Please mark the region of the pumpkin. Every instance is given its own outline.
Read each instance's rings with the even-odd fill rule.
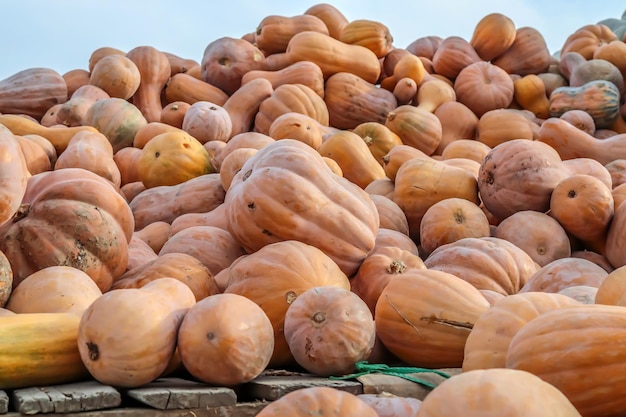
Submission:
[[[4,308],[12,293],[13,287],[13,274],[10,262],[4,253],[0,252],[0,310],[4,309]]]
[[[538,265],[543,266],[557,259],[565,258],[571,256],[571,246],[568,232],[558,220],[551,215],[533,210],[521,210],[502,220],[495,228],[492,236],[507,240],[524,250]],[[523,229],[524,233],[520,233]]]
[[[619,115],[621,94],[616,86],[612,82],[603,80],[594,80],[578,87],[570,86],[559,87],[553,91],[550,97],[550,106],[549,108],[551,117],[559,117],[566,111],[575,109],[585,111],[591,115],[597,128],[601,129],[610,127]]]
[[[453,86],[449,82],[433,77],[433,78],[426,80],[418,86],[418,90],[415,99],[417,107],[433,113],[442,105],[449,102],[453,102],[457,100],[456,92]]]
[[[368,147],[371,153],[374,157],[382,166],[384,165],[383,158],[394,146],[402,144],[402,141],[398,135],[392,132],[389,128],[385,126],[384,122],[376,122],[369,121],[361,123],[352,129],[352,132],[360,136]]]
[[[69,100],[62,104],[57,111],[56,123],[59,124],[72,127],[83,125],[85,116],[90,107],[98,100],[109,98],[109,94],[97,86],[89,85],[90,84],[79,87],[69,99]]]
[[[462,363],[464,346],[472,327],[476,320],[490,308],[489,303],[477,289],[467,282],[451,274],[442,271],[424,269],[412,271],[390,280],[381,293],[375,309],[376,332],[385,347],[407,365],[430,368],[445,367],[460,367]]]
[[[504,295],[516,294],[540,267],[526,252],[509,241],[499,238],[488,236],[486,237],[468,237],[440,246],[427,256],[424,262],[427,268],[431,270],[440,270],[454,275],[468,282],[478,289],[482,290],[486,289],[498,292]]]
[[[471,139],[456,139],[451,142],[445,147],[441,153],[442,160],[448,160],[458,158],[463,158],[475,161],[476,162],[481,163],[492,148],[477,140]]]
[[[182,128],[182,123],[184,119],[184,115],[191,105],[192,104],[182,101],[174,101],[165,105],[162,110],[161,115],[159,122],[164,123],[177,128]]]
[[[552,61],[552,57],[547,46],[546,41],[542,34],[535,28],[526,26],[517,28],[514,41],[508,49],[497,57],[491,60],[491,63],[501,68],[510,74],[516,74],[523,76],[530,74],[538,74],[547,70]]]
[[[478,180],[478,186],[481,198],[487,209],[496,217],[501,220],[520,210],[534,210],[544,212],[549,209],[551,193],[558,183],[570,174],[563,166],[561,158],[555,149],[543,142],[524,139],[513,139],[496,146],[489,152],[481,164]]]
[[[364,189],[368,184],[377,179],[381,179],[386,177],[383,167],[378,163],[361,137],[355,133],[347,130],[343,130],[329,136],[317,149],[320,155],[330,158],[337,162],[345,178]]]
[[[534,273],[520,290],[520,292],[531,292],[535,291],[548,292],[558,292],[565,288],[576,285],[585,285],[599,287],[608,274],[606,270],[597,264],[587,259],[571,257],[567,257],[557,259],[543,266]]]
[[[266,56],[272,54],[285,52],[289,42],[294,35],[300,32],[307,31],[313,31],[328,35],[329,33],[326,24],[316,16],[307,14],[300,14],[292,16],[268,15],[261,20],[256,29],[254,38],[256,46],[263,51]]]
[[[485,61],[490,61],[502,54],[513,44],[516,36],[516,29],[515,24],[511,18],[501,13],[494,12],[486,15],[479,20],[475,27],[470,40],[470,44],[474,49],[480,58]]]
[[[427,210],[437,202],[451,197],[462,198],[478,204],[479,200],[476,178],[473,174],[464,169],[430,158],[414,158],[408,160],[401,165],[395,177],[395,185],[392,200],[405,212],[409,225],[410,236],[419,242],[421,222]]]
[[[564,112],[558,117],[570,123],[588,134],[594,136],[596,129],[595,122],[592,116],[587,112],[583,110],[579,109],[573,109]]]
[[[218,170],[225,158],[233,151],[240,148],[247,148],[260,149],[266,145],[276,142],[273,138],[265,134],[257,132],[243,132],[232,137],[224,146],[215,157],[216,167]],[[211,143],[216,141],[212,141]]]
[[[576,30],[567,37],[561,48],[561,56],[570,52],[576,52],[578,53],[587,60],[593,58],[593,55],[597,48],[604,44],[606,44],[617,39],[617,37],[607,25],[599,23],[584,25]]]
[[[421,258],[415,253],[399,247],[389,246],[385,246],[372,251],[363,262],[357,272],[351,279],[351,290],[359,296],[366,304],[374,316],[375,312],[375,307],[382,291],[391,280],[417,269],[424,269],[426,268]]]
[[[230,265],[240,256],[246,254],[228,231],[215,226],[191,226],[171,235],[158,252],[158,255],[163,255],[167,253],[186,253],[200,260],[209,270],[214,275]]]
[[[366,190],[375,204],[379,215],[379,227],[396,230],[407,235],[409,234],[409,228],[406,216],[400,207],[390,198],[383,195],[373,194],[369,191]]]
[[[225,191],[221,182],[220,175],[215,173],[198,176],[176,185],[155,187],[146,189],[137,194],[129,204],[135,220],[135,229],[139,230],[156,221],[164,221],[171,224],[178,216],[187,213],[209,212],[223,202],[225,197]]]
[[[532,126],[522,112],[514,109],[495,109],[485,113],[479,118],[476,129],[476,139],[480,142],[492,148],[501,143],[514,139],[533,139],[534,135]]]
[[[130,243],[129,241],[128,260],[127,271],[131,270],[146,264],[154,260],[158,257],[157,253],[144,241],[133,234]]]
[[[585,60],[572,68],[569,80],[569,85],[573,87],[580,87],[592,81],[602,80],[613,83],[619,91],[620,95],[624,93],[624,78],[621,72],[615,65],[608,61],[603,59],[593,58],[595,59]]]
[[[119,54],[111,54],[100,59],[95,65],[89,76],[89,85],[97,86],[107,93],[111,97],[115,97],[127,100],[131,98],[138,89],[142,79],[139,69],[135,63],[127,56]]]
[[[300,84],[308,86],[317,93],[320,97],[324,97],[324,77],[320,67],[312,61],[297,61],[279,70],[252,70],[245,73],[242,77],[242,86],[255,79],[263,78],[269,81],[274,89],[283,84]]]
[[[404,77],[397,82],[392,92],[396,99],[399,104],[412,104],[416,96],[418,90],[418,86],[414,80],[408,77]]]
[[[458,101],[464,104],[474,112],[478,118],[487,112],[491,110],[508,107],[512,101],[514,96],[514,84],[512,79],[506,71],[499,67],[487,61],[478,61],[472,63],[461,69],[456,78],[454,84],[454,90]]]
[[[241,168],[245,162],[257,152],[257,149],[244,147],[242,148],[238,148],[229,153],[220,165],[219,175],[223,187],[226,192],[229,188],[234,176]]]
[[[267,244],[287,240],[297,240],[317,246],[334,260],[347,275],[352,275],[373,246],[379,223],[378,213],[369,195],[357,185],[333,173],[318,152],[300,141],[288,139],[282,139],[266,145],[247,161],[233,179],[224,201],[230,231],[247,252],[254,252]],[[284,200],[284,195],[294,195],[295,199]]]
[[[437,107],[434,112],[435,116],[439,119],[442,126],[442,138],[435,152],[436,155],[444,155],[448,146],[459,140],[471,147],[483,145],[482,143],[474,140],[476,136],[478,123],[479,119],[469,107],[455,100],[444,103]],[[461,152],[455,156],[467,157],[474,159],[471,152]],[[454,152],[450,148],[448,155]],[[470,142],[476,143],[480,145],[471,145]],[[484,156],[479,158],[481,162]]]
[[[564,307],[579,305],[580,303],[566,296],[554,293],[536,291],[512,294],[495,302],[489,310],[479,317],[467,339],[464,352],[464,358],[462,367],[463,373],[479,369],[505,368],[508,348],[512,338],[524,325],[545,312]]]
[[[230,294],[216,294],[201,300],[191,307],[185,315],[178,332],[177,345],[185,369],[196,378],[207,384],[222,386],[234,386],[251,381],[262,373],[269,363],[274,347],[274,336],[272,324],[262,308],[253,301],[243,296],[229,293]]]
[[[110,98],[100,100],[93,104],[86,113],[83,121],[84,125],[93,127],[106,136],[112,144],[114,153],[117,153],[121,148],[132,146],[135,135],[139,129],[148,123],[147,119],[143,115],[138,107],[131,103],[120,98]]]
[[[139,149],[143,149],[146,143],[159,134],[167,132],[180,132],[181,128],[175,127],[165,123],[161,122],[149,122],[139,128],[135,133],[132,146]]]
[[[404,145],[411,146],[419,150],[428,155],[432,155],[438,147],[442,138],[443,130],[441,122],[433,113],[412,105],[400,105],[388,113],[384,122],[385,126],[400,137]]]
[[[136,161],[137,161],[141,154],[141,149],[133,147],[127,147],[120,150],[114,154],[113,159],[117,166],[120,173],[120,182],[122,189],[126,184],[133,183],[138,183],[143,188],[145,188],[139,178]]]
[[[44,268],[26,277],[13,291],[6,308],[18,314],[31,313],[72,313],[80,316],[94,300],[101,296],[102,292],[89,275],[82,271],[72,267],[59,265]]]
[[[170,64],[171,71],[170,75],[173,76],[179,73],[186,73],[191,70],[200,66],[196,60],[189,58],[182,57],[170,52],[162,51],[167,57]]]
[[[244,74],[249,71],[263,68],[264,54],[258,47],[243,39],[226,36],[214,40],[207,45],[205,49],[200,63],[201,69],[201,79],[207,83],[219,88],[229,96],[233,94],[241,85],[241,80]]]
[[[562,392],[583,416],[618,415],[624,408],[625,404],[621,394],[624,381],[619,375],[624,362],[621,336],[626,322],[626,309],[619,306],[595,305],[582,305],[548,311],[532,320],[522,327],[511,341],[507,355],[506,368],[524,370],[537,376]],[[618,372],[611,380],[611,384],[606,384],[606,368]],[[579,378],[581,367],[585,367],[585,378]],[[571,351],[571,346],[576,346],[576,354],[565,354]],[[590,364],[589,357],[595,358]],[[599,349],[604,354],[597,354]]]
[[[493,412],[494,404],[503,404],[498,407],[500,411],[511,417],[520,417],[529,415],[546,413],[555,417],[580,417],[581,413],[574,406],[567,396],[549,383],[531,373],[513,369],[490,369],[468,371],[451,377],[433,389],[422,402],[418,415],[424,417],[437,417],[463,414],[468,417],[475,417],[488,415]],[[520,395],[511,398],[510,394],[512,390]],[[525,398],[533,398],[533,402],[529,403]]]
[[[626,135],[622,134],[616,134],[604,139],[598,139],[564,120],[556,117],[551,117],[542,123],[538,133],[537,140],[546,144],[558,152],[562,159],[572,159],[580,157],[591,158],[605,165],[617,159],[622,159],[626,158],[626,148],[624,139]]]
[[[377,394],[360,394],[356,396],[364,401],[377,411],[380,417],[416,417],[422,401],[416,398],[399,396],[384,391]]]
[[[414,81],[416,85],[420,86],[425,79],[427,72],[425,66],[418,56],[409,53],[402,56],[393,67],[391,73],[385,75],[385,76],[380,83],[380,87],[389,91],[393,91],[400,80],[408,78]]]
[[[470,237],[486,237],[491,235],[491,229],[487,217],[480,207],[474,202],[463,198],[451,197],[439,201],[435,203],[427,209],[422,218],[420,225],[420,244],[424,254],[427,255],[433,252],[436,248],[463,238]]]
[[[406,234],[393,229],[379,228],[376,238],[374,248],[371,252],[375,252],[384,247],[396,247],[400,249],[408,251],[419,256],[419,249],[415,242]]]
[[[310,116],[296,112],[287,112],[276,118],[269,127],[268,135],[275,140],[289,138],[301,141],[316,149],[321,145],[324,140],[330,133],[331,128],[324,126],[314,118]]]
[[[537,74],[529,74],[518,79],[513,82],[514,88],[514,101],[524,109],[531,111],[537,118],[544,119],[550,117],[550,100],[549,100],[544,81]]]
[[[164,221],[155,221],[138,230],[133,232],[133,236],[142,240],[156,253],[158,253],[170,236],[171,229],[171,225]]]
[[[626,271],[626,267],[621,266],[608,273],[600,285],[596,287],[597,291],[596,296],[594,300],[596,304],[625,306],[626,301],[625,294],[626,296],[624,284],[625,282],[624,274]]]
[[[192,104],[186,113],[182,125],[182,129],[188,133],[202,144],[209,141],[218,140],[226,142],[231,137],[232,129],[232,123],[229,113],[222,106],[206,101],[199,101]]]
[[[164,372],[175,352],[177,335],[181,323],[186,313],[197,302],[190,288],[176,279],[166,277],[155,280],[141,288],[112,290],[97,298],[82,315],[78,329],[77,343],[81,359],[93,377],[101,383],[125,388],[138,387],[154,381]],[[107,326],[102,323],[116,323]]]
[[[22,114],[30,116],[38,120],[46,113],[49,108],[57,104],[65,102],[68,98],[68,89],[65,79],[53,69],[40,67],[35,67],[22,70],[0,81],[0,113],[13,114]]]
[[[87,71],[90,73],[93,69],[99,60],[109,55],[116,54],[125,56],[126,52],[120,49],[108,46],[102,46],[92,51],[89,57],[88,62]]]
[[[553,190],[550,201],[550,215],[558,221],[568,233],[580,240],[590,250],[603,253],[609,226],[614,214],[614,201],[610,186],[608,186],[596,177],[586,174],[574,174],[560,181]]]
[[[564,288],[557,293],[560,294],[565,295],[581,303],[586,304],[594,304],[596,303],[595,299],[598,291],[598,287],[596,287],[585,285],[575,285],[570,287]]]
[[[25,388],[40,385],[53,385],[77,382],[87,379],[89,375],[80,357],[77,342],[80,317],[75,314],[65,313],[25,313],[0,317],[0,388],[5,389]]]
[[[626,246],[626,241],[624,238],[624,227],[626,227],[626,204],[621,204],[615,209],[613,218],[609,227],[606,239],[605,250],[604,254],[611,265],[616,268],[626,265],[626,259],[624,247]]]
[[[30,173],[22,150],[18,138],[7,128],[0,125],[0,151],[3,156],[3,162],[0,166],[0,225],[8,221],[18,210],[23,197],[26,191],[27,183]]]
[[[594,52],[593,59],[602,59],[608,61],[618,68],[618,69],[624,78],[626,75],[626,61],[624,58],[626,51],[626,45],[620,38],[598,46]]]
[[[193,76],[187,73],[177,73],[168,80],[163,89],[162,95],[166,103],[170,103],[178,101],[182,101],[191,104],[201,101],[207,101],[222,106],[228,98],[228,95],[219,88]]]
[[[435,35],[427,35],[419,37],[408,44],[405,49],[414,55],[424,57],[428,59],[432,60],[436,51],[444,39],[439,36]]]
[[[381,68],[378,57],[372,50],[360,45],[347,44],[326,34],[310,30],[297,33],[290,40],[286,50],[287,55],[290,62],[305,61],[311,61],[315,63],[321,68],[325,79],[338,72],[350,72],[370,83],[376,83],[381,73]]]
[[[310,288],[322,286],[336,286],[349,290],[350,284],[346,275],[329,256],[314,246],[295,240],[287,240],[267,245],[252,253],[239,258],[221,272],[226,285],[224,292],[245,296],[259,305],[271,321],[274,331],[274,349],[269,367],[284,366],[294,363],[294,359],[285,338],[284,329],[285,314],[291,303],[302,293]]]
[[[342,42],[352,45],[360,45],[366,47],[376,54],[377,58],[384,58],[393,48],[393,38],[388,27],[381,22],[368,19],[357,19],[351,21],[343,27],[338,39]]]
[[[212,274],[210,270],[198,259],[186,253],[171,252],[171,253],[163,254],[152,260],[126,272],[116,280],[111,289],[118,289],[141,288],[153,281],[166,277],[173,278],[187,285],[191,290],[197,301],[219,292]]]
[[[79,88],[84,85],[89,84],[90,73],[87,69],[83,68],[76,68],[67,71],[61,75],[65,81],[67,88],[67,97],[71,97],[74,92]],[[58,105],[59,104],[54,104],[51,108]]]
[[[377,417],[378,413],[369,405],[360,399],[354,394],[336,388],[321,386],[296,389],[288,393],[276,400],[271,402],[260,411],[257,415],[259,417],[293,417],[311,415],[311,414],[328,416],[358,415],[364,417]]]
[[[203,147],[202,143],[184,131],[172,131],[157,135],[145,145],[137,162],[140,181],[148,188],[159,186],[170,186],[182,183],[196,177],[214,172],[209,157],[208,151]]]
[[[437,48],[432,58],[433,68],[436,74],[442,75],[450,80],[454,80],[459,74],[461,70],[473,63],[481,61],[481,59],[470,43],[462,37],[453,35],[444,38]]]
[[[14,286],[33,273],[46,267],[58,265],[72,266],[87,273],[103,292],[109,289],[113,282],[126,270],[128,245],[134,228],[132,212],[122,195],[105,178],[81,168],[66,168],[35,175],[29,179],[18,215],[3,225],[1,232],[2,240],[0,247],[11,263],[14,276]]]
[[[309,7],[304,13],[305,14],[316,16],[323,21],[326,25],[330,36],[336,39],[338,39],[343,28],[349,21],[338,8],[328,3],[318,3]]]
[[[356,362],[367,360],[373,350],[375,338],[375,325],[372,313],[361,297],[347,289],[334,286],[322,286],[308,289],[299,295],[289,306],[285,314],[284,333],[287,343],[297,363],[312,374],[322,376],[343,375],[354,371]]]
[[[228,113],[230,117],[232,126],[229,140],[236,136],[253,130],[255,122],[255,118],[260,108],[261,104],[273,94],[274,89],[270,81],[264,78],[260,78],[250,81],[238,88],[226,101],[222,106]]]
[[[113,148],[107,137],[103,133],[83,131],[73,136],[66,149],[58,158],[53,169],[62,169],[72,167],[85,169],[95,173],[111,182],[118,189],[121,185],[121,174],[117,164],[113,158]]]
[[[138,88],[131,98],[132,103],[140,110],[148,122],[159,121],[162,109],[161,98],[161,94],[170,77],[171,71],[171,67],[167,56],[161,51],[151,46],[145,45],[138,46],[128,51],[125,56],[131,60],[135,64],[139,71],[140,75],[140,82]]]
[[[374,122],[384,123],[389,112],[394,110],[398,105],[397,100],[392,92],[364,80],[358,76],[349,72],[338,72],[328,78],[325,85],[324,101],[328,110],[330,126],[340,129],[353,129],[361,123]]]

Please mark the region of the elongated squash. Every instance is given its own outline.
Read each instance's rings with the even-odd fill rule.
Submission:
[[[25,313],[8,316],[0,317],[0,389],[7,389],[68,383],[83,380],[89,375],[80,357],[77,342],[77,337],[80,317],[75,314],[67,313]]]

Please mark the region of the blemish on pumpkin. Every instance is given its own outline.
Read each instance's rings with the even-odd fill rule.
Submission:
[[[160,152],[158,151],[156,152],[155,153],[155,158],[158,158],[160,156]]]
[[[212,332],[208,332],[206,336],[209,341],[213,341],[215,338],[215,334]]]
[[[249,178],[252,173],[252,169],[249,170],[243,174],[242,179],[242,181],[244,181]]]
[[[218,64],[224,66],[229,67],[231,64],[231,60],[226,57],[222,57],[217,60]]]
[[[420,331],[418,327],[413,323],[398,309],[396,305],[389,300],[389,296],[387,294],[386,299],[388,303],[401,318],[402,320],[415,330],[416,333],[422,338],[423,338],[423,336]]]
[[[272,233],[266,229],[264,229],[263,228],[262,233],[268,236],[272,236]]]
[[[454,219],[457,224],[463,224],[465,221],[465,217],[462,211],[462,210],[459,209],[455,211],[453,215]]]
[[[285,297],[287,304],[291,304],[297,297],[297,294],[293,291],[288,291],[285,295]]]
[[[88,351],[88,355],[89,359],[93,361],[97,361],[99,358],[99,348],[97,344],[91,342],[87,342],[86,344]]]
[[[569,199],[570,198],[575,198],[577,197],[577,193],[576,190],[569,190],[567,195]]]
[[[249,204],[248,202],[248,206],[247,204],[248,209],[253,210],[256,208],[255,205],[255,203],[254,202],[250,202]]]

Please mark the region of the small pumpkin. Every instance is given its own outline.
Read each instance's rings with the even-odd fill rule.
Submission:
[[[138,89],[141,82],[141,74],[136,64],[131,59],[124,55],[118,54],[111,54],[100,59],[95,65],[89,76],[89,85],[93,85],[99,87],[111,97],[117,97],[126,100],[130,99]]]

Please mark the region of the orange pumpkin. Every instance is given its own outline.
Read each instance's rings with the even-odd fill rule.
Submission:
[[[397,107],[386,115],[385,126],[400,137],[403,144],[413,147],[428,155],[432,155],[438,147],[442,139],[443,129],[440,120],[433,113],[412,105],[402,105]]]
[[[567,37],[561,48],[561,56],[570,52],[576,52],[582,55],[585,60],[592,59],[595,51],[601,46],[618,39],[614,32],[607,26],[601,23],[584,25],[576,30]]]
[[[509,106],[513,99],[514,93],[514,84],[512,79],[506,71],[499,67],[487,61],[478,61],[468,65],[461,70],[455,80],[454,85],[454,89],[458,101],[464,104],[474,112],[479,118],[488,111],[501,108],[505,108]]]
[[[257,46],[260,49],[267,55],[285,52],[290,39],[296,34],[303,31],[313,31],[328,35],[328,29],[325,23],[316,16],[307,14],[300,14],[292,16],[268,15],[263,18],[257,26],[254,39]]]
[[[125,56],[134,62],[140,73],[140,84],[136,91],[131,98],[132,103],[139,109],[148,122],[159,121],[162,109],[161,98],[161,94],[171,74],[171,67],[167,56],[162,52],[151,46],[138,46],[127,52]]]
[[[556,293],[565,288],[576,285],[585,285],[599,287],[608,274],[606,270],[597,264],[587,259],[570,257],[566,257],[557,259],[543,266],[532,275],[520,290],[520,292],[532,292],[536,291]]]
[[[119,54],[110,54],[100,59],[95,65],[89,76],[89,85],[93,85],[99,87],[111,97],[117,97],[126,100],[130,99],[138,89],[142,78],[138,67],[129,57]]]
[[[23,69],[0,81],[0,113],[11,114],[20,114],[27,115],[38,120],[46,113],[48,109],[54,105],[65,102],[68,98],[68,89],[65,79],[53,69],[40,67]]]
[[[435,73],[443,76],[453,81],[458,76],[462,69],[476,62],[482,61],[470,42],[459,36],[448,36],[440,43],[435,52],[432,59],[433,66]]]
[[[475,27],[470,40],[470,44],[483,61],[490,61],[502,54],[513,44],[516,36],[516,29],[515,24],[511,18],[501,13],[494,12],[486,15],[479,20]]]
[[[535,28],[527,26],[517,28],[514,41],[510,47],[503,53],[491,61],[492,64],[501,68],[510,74],[516,74],[523,76],[530,74],[538,74],[547,70],[552,61],[552,57],[546,43],[544,36]]]
[[[4,156],[3,162],[0,166],[0,224],[7,222],[18,210],[23,197],[26,191],[28,178],[31,176],[26,161],[18,140],[11,131],[3,126],[0,126],[0,150]]]

